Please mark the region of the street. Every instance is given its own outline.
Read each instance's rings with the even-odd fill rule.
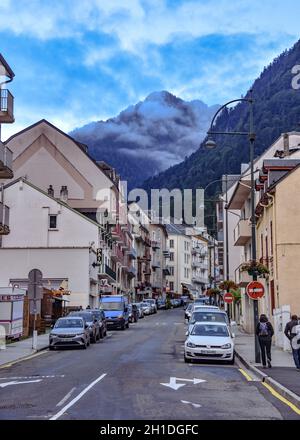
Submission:
[[[248,381],[237,363],[233,366],[208,363],[204,364],[185,364],[183,360],[183,347],[185,336],[184,310],[180,308],[157,313],[131,325],[128,331],[111,331],[106,339],[84,350],[63,350],[51,352],[47,351],[41,352],[30,359],[0,369],[0,419],[49,420],[126,420],[130,419],[145,420],[206,420],[229,419],[233,420],[250,419],[257,420],[261,419],[276,420],[300,418],[290,408],[277,399],[258,381]]]

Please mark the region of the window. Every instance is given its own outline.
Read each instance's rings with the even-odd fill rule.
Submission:
[[[170,275],[170,276],[174,276],[174,267],[169,267]]]
[[[57,215],[49,215],[49,229],[57,229]]]
[[[173,239],[169,241],[169,246],[170,248],[174,248],[174,240]]]
[[[170,252],[170,259],[169,257],[170,261],[174,261],[174,253],[172,252]]]

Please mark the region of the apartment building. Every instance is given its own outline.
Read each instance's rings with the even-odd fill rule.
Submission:
[[[165,297],[166,293],[167,283],[167,276],[170,272],[169,273],[168,260],[169,254],[167,246],[168,233],[165,225],[161,224],[150,224],[151,250],[151,280],[152,294],[153,298]]]

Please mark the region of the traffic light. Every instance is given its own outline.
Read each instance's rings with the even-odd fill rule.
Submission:
[[[98,248],[100,249],[97,249],[96,256],[97,254],[97,262],[100,263],[102,262],[102,249]]]

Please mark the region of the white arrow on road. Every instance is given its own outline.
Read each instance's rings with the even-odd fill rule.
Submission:
[[[2,388],[13,385],[23,384],[32,383],[40,382],[43,380],[41,379],[36,379],[38,380],[22,381],[13,381],[2,383],[0,385],[1,389]]]
[[[191,382],[195,385],[201,383],[206,382],[205,380],[199,379],[193,378],[195,379],[188,379],[182,378],[170,377],[170,382],[168,383],[160,383],[161,385],[177,390],[182,387],[186,385],[187,384],[180,384],[176,382],[176,380],[180,381]]]
[[[193,407],[198,408],[203,407],[199,404],[195,404],[195,403],[183,400],[181,400],[182,403],[187,404],[191,404]]]

